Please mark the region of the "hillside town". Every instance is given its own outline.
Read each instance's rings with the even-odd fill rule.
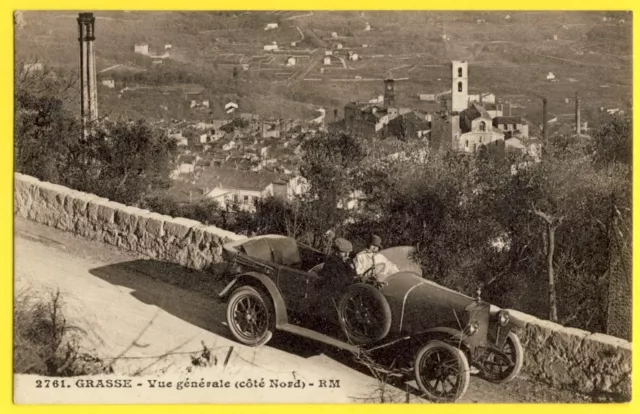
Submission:
[[[181,148],[173,176],[176,182],[173,194],[181,198],[190,200],[211,197],[225,205],[231,200],[241,203],[243,209],[250,209],[254,201],[266,195],[286,194],[272,189],[287,182],[286,198],[299,195],[304,191],[304,178],[298,174],[303,142],[328,131],[339,132],[343,131],[357,136],[374,137],[384,145],[400,140],[422,142],[429,151],[452,149],[461,153],[472,154],[484,148],[525,155],[536,161],[540,161],[545,134],[551,129],[555,135],[573,136],[589,139],[587,123],[580,120],[580,98],[575,96],[575,115],[573,121],[558,122],[557,118],[543,120],[539,125],[521,116],[511,115],[510,103],[504,103],[491,92],[469,94],[469,64],[464,61],[452,61],[451,66],[451,89],[435,94],[420,94],[419,101],[404,102],[395,98],[394,79],[385,79],[383,83],[384,94],[365,102],[355,101],[344,106],[344,118],[327,121],[324,109],[318,118],[310,120],[265,119],[257,115],[238,111],[228,118],[196,122],[183,120],[157,123]],[[391,158],[402,153],[402,147],[397,145],[386,150]]]
[[[561,121],[556,117],[549,119],[545,108],[542,123],[537,124],[521,116],[512,115],[511,103],[490,92],[471,93],[473,74],[467,61],[451,61],[450,65],[451,73],[451,89],[429,94],[420,93],[413,99],[396,99],[394,90],[396,81],[392,78],[384,79],[380,88],[384,92],[368,101],[353,101],[344,106],[344,118],[338,118],[336,109],[332,119],[327,119],[325,108],[319,108],[319,117],[307,120],[267,118],[241,111],[236,103],[230,102],[223,105],[228,116],[222,119],[205,119],[201,121],[178,120],[178,119],[150,121],[155,127],[163,129],[169,137],[175,140],[180,150],[173,175],[175,187],[172,193],[182,201],[211,197],[225,205],[232,200],[241,204],[242,208],[250,210],[255,200],[267,195],[286,194],[272,189],[283,183],[287,183],[287,198],[304,192],[304,178],[300,176],[298,169],[302,153],[302,143],[328,131],[337,132],[343,131],[357,136],[374,137],[382,143],[411,140],[422,142],[430,151],[452,149],[461,153],[472,154],[483,148],[498,149],[504,153],[516,153],[530,156],[535,162],[540,160],[545,134],[576,136],[588,139],[588,123],[581,121],[580,99],[576,93],[574,118]],[[196,113],[210,107],[210,101],[190,99],[189,106]],[[389,151],[389,156],[397,156],[403,150],[397,145]],[[533,105],[547,105],[541,101]]]
[[[496,94],[474,79],[474,61],[452,60],[441,65],[447,69],[448,79],[429,74],[432,65],[415,56],[409,72],[424,66],[426,70],[419,80],[413,74],[411,80],[443,85],[442,89],[421,89],[409,94],[395,91],[410,78],[404,76],[406,69],[391,68],[375,79],[365,79],[359,75],[350,79],[334,79],[337,74],[354,69],[350,64],[358,64],[363,68],[378,64],[384,55],[378,55],[372,45],[355,43],[350,34],[332,30],[322,34],[292,26],[299,39],[291,41],[273,41],[252,53],[220,55],[222,64],[233,67],[233,75],[275,69],[289,78],[278,82],[312,82],[326,76],[334,80],[364,81],[369,99],[353,98],[341,108],[311,104],[307,118],[260,115],[232,96],[222,98],[209,94],[197,85],[184,85],[172,103],[160,104],[160,115],[145,118],[149,124],[162,130],[178,144],[179,153],[172,176],[176,183],[170,193],[180,201],[191,201],[211,196],[220,202],[221,192],[226,194],[226,201],[238,199],[245,209],[252,209],[252,201],[266,194],[272,195],[274,182],[303,183],[299,170],[303,143],[323,134],[344,132],[357,136],[375,138],[390,157],[403,152],[401,143],[410,140],[420,142],[430,151],[452,150],[471,155],[484,148],[501,152],[524,154],[539,161],[545,139],[557,136],[589,138],[589,126],[581,112],[581,99],[577,90],[563,100],[565,107],[573,107],[569,113],[548,110],[542,99]],[[98,79],[91,92],[91,119],[108,119],[112,116],[98,117],[97,106],[104,96],[117,96],[118,102],[144,89],[130,74],[142,69],[123,61],[98,71],[93,65],[87,79]],[[127,55],[143,59],[137,65],[165,66],[181,56],[184,45],[168,39],[163,42],[135,42]],[[263,31],[271,36],[287,30],[281,21],[264,21]],[[365,19],[360,30],[367,36],[374,36],[378,28]],[[25,63],[23,71],[44,71],[42,63]],[[575,82],[574,77],[562,81],[550,71],[544,78],[548,82]],[[288,184],[287,194],[301,194],[305,186]],[[624,113],[617,107],[600,106],[601,113]],[[161,85],[162,95],[171,96],[175,92],[170,85]],[[529,118],[526,113],[542,113],[542,117]],[[237,188],[237,182],[247,183],[247,188]],[[475,24],[486,25],[486,20],[479,18]],[[238,181],[235,177],[245,173],[246,179]],[[445,44],[452,40],[443,34]]]

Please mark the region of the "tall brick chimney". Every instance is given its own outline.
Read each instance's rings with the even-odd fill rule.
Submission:
[[[94,44],[95,36],[95,18],[92,13],[79,13],[78,22],[80,50],[81,92],[81,114],[83,125],[83,138],[86,138],[87,130],[87,125],[96,120],[98,116],[97,99],[97,78],[96,73]]]
[[[580,108],[580,99],[578,93],[579,92],[576,92],[575,105],[575,114],[576,130],[576,134],[581,134],[581,129]]]

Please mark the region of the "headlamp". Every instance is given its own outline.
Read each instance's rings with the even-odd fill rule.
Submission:
[[[469,323],[467,331],[468,332],[468,336],[471,336],[475,334],[478,330],[479,326],[479,322],[476,320],[474,320]]]
[[[498,314],[498,320],[500,325],[503,326],[507,325],[508,321],[509,323],[510,316],[508,312],[504,310],[501,310]]]

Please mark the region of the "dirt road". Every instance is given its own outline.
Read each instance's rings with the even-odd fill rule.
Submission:
[[[231,390],[220,393],[205,392],[193,396],[199,402],[362,402],[379,400],[380,393],[377,381],[351,360],[351,356],[309,341],[279,333],[268,346],[257,348],[245,347],[231,340],[224,322],[225,306],[215,301],[213,296],[222,287],[208,275],[151,260],[145,260],[109,246],[85,240],[51,228],[16,218],[15,227],[15,271],[16,293],[35,295],[44,295],[57,289],[61,292],[67,321],[86,330],[82,346],[106,361],[114,360],[115,374],[143,376],[171,375],[196,377],[255,378],[304,379],[310,382],[322,380],[340,379],[340,388],[308,389],[297,392],[265,389],[241,394]],[[494,385],[474,377],[463,402],[577,401],[578,397],[521,379],[504,386]],[[190,357],[202,349],[205,344],[220,362],[213,367],[193,368]],[[143,401],[172,402],[176,398],[185,399],[189,393],[176,395],[166,392],[145,396]],[[96,401],[102,395],[97,391],[83,399],[81,393],[72,394],[75,402]],[[121,402],[141,401],[139,394],[118,394]],[[16,389],[30,379],[21,375],[16,381]],[[408,393],[393,389],[402,402]],[[104,394],[105,402],[113,400],[113,394]],[[420,401],[416,395],[410,395],[411,401]]]

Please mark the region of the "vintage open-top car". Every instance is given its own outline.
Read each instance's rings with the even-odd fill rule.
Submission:
[[[470,365],[476,367],[484,379],[499,383],[509,381],[517,376],[523,364],[523,349],[514,331],[516,322],[511,320],[507,311],[495,309],[479,298],[472,298],[423,278],[421,268],[411,260],[412,248],[403,246],[386,249],[379,252],[397,267],[398,271],[372,283],[355,281],[338,292],[326,282],[321,271],[327,256],[320,252],[296,242],[293,238],[275,235],[253,237],[224,245],[224,255],[230,266],[230,280],[220,295],[221,300],[227,300],[227,324],[234,338],[245,345],[258,346],[268,342],[276,330],[290,332],[359,354],[367,353],[374,358],[393,355],[395,366],[415,376],[416,384],[428,399],[442,402],[458,400],[465,392],[470,380]]]

